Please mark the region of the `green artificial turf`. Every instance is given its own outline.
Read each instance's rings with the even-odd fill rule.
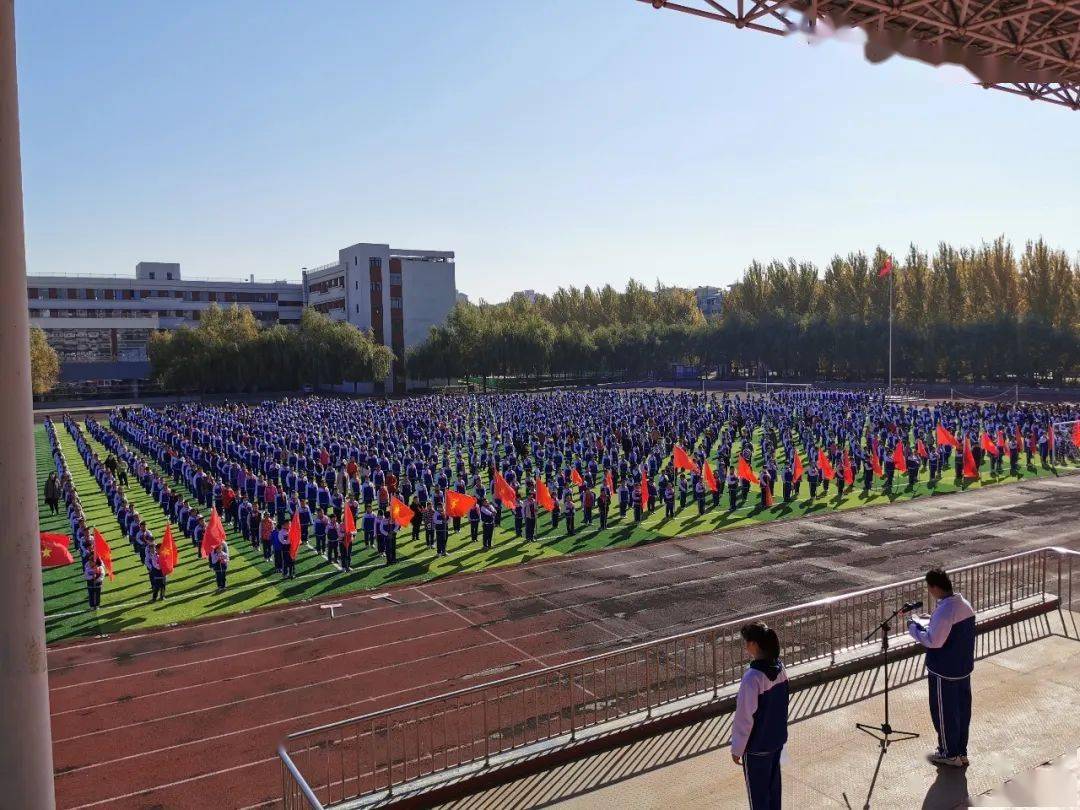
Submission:
[[[1018,476],[989,477],[957,486],[950,468],[933,488],[924,479],[908,490],[905,476],[897,476],[893,493],[885,494],[877,483],[867,499],[861,496],[861,476],[840,501],[833,485],[828,496],[810,503],[804,481],[799,502],[780,503],[781,485],[776,485],[777,502],[770,510],[758,508],[758,487],[752,487],[746,504],[729,513],[726,491],[718,507],[700,516],[692,499],[671,519],[665,519],[662,503],[639,524],[633,524],[631,511],[621,520],[614,504],[607,529],[581,526],[579,511],[576,536],[566,538],[563,522],[553,533],[547,512],[538,519],[536,543],[514,538],[512,516],[505,510],[490,551],[471,541],[466,520],[459,533],[450,535],[447,557],[439,558],[420,541],[414,544],[408,527],[398,534],[398,561],[392,566],[384,565],[381,557],[358,542],[353,545],[352,570],[347,575],[308,546],[302,547],[296,563],[296,579],[286,580],[230,527],[228,533],[231,559],[227,590],[218,594],[212,571],[175,525],[173,531],[181,554],[177,569],[168,579],[168,600],[149,604],[150,588],[147,573],[126,538],[122,537],[102,491],[86,468],[66,428],[59,421],[54,424],[89,525],[98,525],[113,550],[115,581],[106,579],[98,612],[86,610],[86,589],[76,553],[76,564],[43,571],[47,638],[49,642],[80,636],[106,634],[240,612],[271,605],[419,581],[580,552],[639,545],[661,539],[702,533],[767,521],[951,493],[963,489],[1056,474],[1055,470],[1038,466],[1023,467]],[[50,516],[40,493],[53,464],[44,427],[38,426],[35,433],[41,531],[69,532],[63,503],[57,516]],[[133,479],[128,494],[157,540],[161,540],[166,520],[161,510]],[[83,431],[102,459],[107,451]]]

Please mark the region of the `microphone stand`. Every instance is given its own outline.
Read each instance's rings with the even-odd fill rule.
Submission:
[[[891,622],[902,612],[903,608],[896,610],[863,639],[868,642],[879,630],[881,634],[881,648],[883,660],[884,688],[884,722],[879,725],[856,723],[856,728],[879,741],[880,751],[877,763],[864,806],[868,810],[870,801],[880,770],[883,758],[891,743],[904,740],[914,739],[920,736],[918,733],[893,729],[890,723],[889,700],[889,636]]]

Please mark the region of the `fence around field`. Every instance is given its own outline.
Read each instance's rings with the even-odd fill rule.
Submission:
[[[790,667],[811,662],[834,663],[839,654],[876,653],[880,643],[877,637],[867,640],[884,617],[911,601],[932,602],[921,577],[753,616],[410,703],[289,735],[279,748],[284,808],[322,808],[367,798],[387,797],[403,786],[468,765],[479,769],[498,756],[547,741],[573,741],[578,734],[624,718],[648,719],[663,706],[689,698],[707,699],[738,683],[747,662],[739,628],[748,621],[763,620],[776,629],[782,642],[784,662]],[[1048,546],[950,571],[956,589],[967,597],[978,613],[999,615],[1057,596],[1063,606],[1073,609],[1074,551]],[[906,636],[903,622],[896,622],[892,635]]]

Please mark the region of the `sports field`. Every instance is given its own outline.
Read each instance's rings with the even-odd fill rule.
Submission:
[[[867,498],[861,495],[861,483],[838,500],[835,490],[811,503],[803,486],[803,499],[761,510],[754,488],[746,504],[729,513],[725,495],[719,507],[699,516],[692,500],[671,519],[666,519],[661,506],[635,525],[630,514],[621,520],[615,507],[607,530],[580,526],[574,537],[566,537],[563,526],[552,532],[546,513],[538,522],[536,543],[514,537],[512,520],[505,514],[490,552],[470,542],[467,524],[449,538],[449,556],[440,558],[406,531],[399,533],[398,562],[388,567],[376,553],[354,544],[353,569],[347,575],[309,547],[302,547],[297,559],[295,580],[285,580],[234,529],[228,529],[231,558],[226,592],[216,592],[212,571],[174,525],[173,531],[180,548],[180,562],[168,582],[168,601],[151,604],[148,576],[128,542],[122,537],[104,496],[82,462],[71,437],[60,423],[55,429],[90,525],[96,522],[113,549],[116,580],[105,582],[100,610],[94,613],[86,609],[86,589],[79,564],[43,571],[47,641],[165,625],[247,611],[278,604],[400,584],[428,581],[453,574],[588,551],[639,545],[671,537],[691,535],[752,524],[930,496],[938,497],[966,489],[1055,474],[1054,470],[1035,465],[1023,468],[1018,476],[989,477],[957,486],[950,472],[933,487],[923,480],[910,489],[899,482],[889,495],[876,486]],[[161,538],[166,520],[161,510],[136,483],[127,492],[155,537]],[[41,425],[35,431],[39,498],[44,480],[52,468],[47,437]],[[65,513],[50,516],[43,500],[39,501],[41,531],[69,532]],[[103,458],[106,449],[86,434],[87,439]]]

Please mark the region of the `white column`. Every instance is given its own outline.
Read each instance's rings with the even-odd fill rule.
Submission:
[[[28,307],[27,302],[14,29],[14,0],[0,0],[0,309],[0,450],[0,514],[4,523],[0,543],[0,772],[0,806],[48,810],[55,806],[39,541],[33,431],[33,416],[30,377]]]

